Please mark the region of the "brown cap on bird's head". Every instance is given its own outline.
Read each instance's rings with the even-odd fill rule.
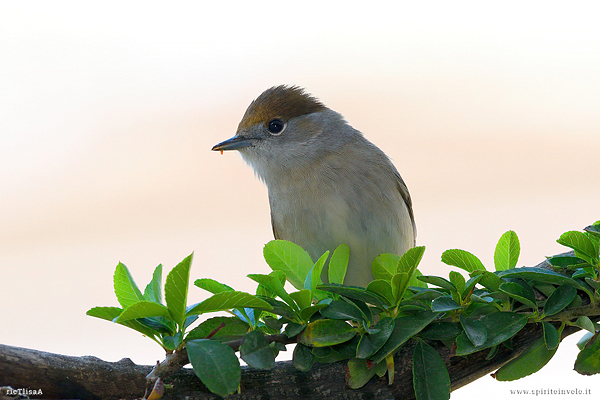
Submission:
[[[295,86],[280,85],[267,89],[249,105],[238,127],[238,131],[245,130],[259,123],[268,124],[273,118],[279,118],[287,121],[292,118],[321,111],[328,109],[324,104],[314,97],[307,93],[302,88]]]

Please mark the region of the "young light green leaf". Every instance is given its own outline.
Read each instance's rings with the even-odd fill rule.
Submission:
[[[348,246],[344,244],[340,244],[334,251],[330,259],[328,269],[328,277],[329,283],[343,284],[347,269],[349,258],[350,250]]]
[[[110,321],[115,321],[120,314],[121,314],[123,310],[117,307],[94,307],[86,312],[87,315],[103,319]],[[130,321],[121,322],[120,324],[130,328],[139,332],[149,337],[153,337],[159,333],[158,331],[151,328],[141,323],[136,320],[128,320]]]
[[[414,349],[413,356],[413,384],[416,400],[448,400],[450,397],[450,380],[448,372],[443,360],[434,348],[419,339]]]
[[[194,281],[194,285],[209,292],[213,294],[229,291],[234,291],[234,289],[227,285],[219,282],[213,279],[207,278],[201,278],[203,279],[198,279]]]
[[[134,280],[127,267],[123,263],[119,262],[115,270],[113,278],[115,294],[119,303],[125,308],[136,302],[145,299]]]
[[[481,285],[493,292],[498,291],[499,287],[504,281],[494,273],[487,271],[477,271],[469,275],[473,277],[481,275],[481,279],[478,281]]]
[[[550,316],[556,314],[561,311],[571,303],[574,299],[577,294],[577,290],[571,285],[563,284],[556,289],[549,297],[546,301],[544,307],[543,316]]]
[[[176,322],[179,327],[183,327],[186,317],[186,306],[189,280],[189,276],[193,254],[192,253],[171,270],[167,276],[165,287],[165,297],[166,303],[171,315],[172,319]]]
[[[469,252],[464,250],[456,249],[451,249],[445,251],[442,255],[442,262],[446,263],[446,264],[458,267],[465,270],[469,272],[473,272],[477,270],[481,270],[485,271],[485,268],[480,260],[476,256]]]
[[[321,273],[324,265],[329,256],[330,251],[326,251],[317,261],[306,277],[304,285],[304,289],[310,289],[310,297],[313,298],[315,297],[316,289],[317,285],[321,283]]]
[[[291,307],[296,311],[299,311],[299,307],[297,306],[295,302],[289,294],[285,291],[284,286],[280,278],[281,271],[273,271],[270,275],[256,274],[252,274],[246,275],[251,279],[262,285],[274,293],[284,301]],[[300,290],[304,290],[301,287]]]
[[[240,384],[241,372],[239,361],[233,350],[229,346],[214,340],[202,339],[197,339],[188,342],[186,347],[189,359],[195,373],[210,391],[222,397],[224,397],[237,391]]]
[[[199,303],[194,305],[189,308],[186,315],[192,315],[220,311],[226,311],[235,308],[242,308],[246,307],[251,308],[257,308],[267,310],[272,310],[273,307],[265,301],[255,296],[244,292],[234,291],[232,292],[224,292],[218,293]]]
[[[578,355],[575,364],[575,370],[579,373],[585,375],[590,375],[600,373],[600,342],[599,338],[600,333],[595,333]]]
[[[539,338],[535,343],[517,357],[502,367],[495,373],[492,376],[500,381],[510,381],[522,378],[538,371],[544,366],[546,365],[556,352],[556,348],[551,350],[547,348],[543,338]]]
[[[399,303],[401,301],[408,286],[409,276],[407,272],[401,272],[394,275],[391,280],[392,293],[395,299],[395,303]]]
[[[147,300],[153,301],[158,303],[162,303],[162,292],[161,288],[162,274],[162,264],[159,264],[154,270],[152,279],[145,288],[143,296]]]
[[[265,259],[268,264],[274,271],[278,270],[284,272],[287,279],[296,289],[300,290],[304,288],[304,284],[306,277],[313,266],[313,262],[310,256],[306,251],[296,244],[288,241],[280,240],[274,240],[269,242],[264,246],[263,253]]]
[[[494,254],[495,271],[501,271],[514,268],[517,264],[520,252],[520,245],[518,237],[514,231],[511,230],[504,233],[498,241]]]
[[[455,271],[450,271],[449,276],[450,282],[453,283],[456,288],[457,292],[462,296],[465,289],[465,280],[463,276],[459,273]]]
[[[381,296],[386,299],[389,306],[396,302],[393,294],[392,287],[389,280],[375,279],[368,284],[367,289],[369,291],[377,294]]]
[[[158,316],[170,317],[169,309],[163,305],[152,301],[148,301],[144,300],[135,303],[124,309],[115,322],[120,323],[130,320],[135,319]]]
[[[406,272],[411,277],[417,268],[423,256],[425,250],[425,246],[416,246],[408,250],[401,256],[399,261],[397,265],[396,273],[402,272]]]
[[[418,270],[415,270],[409,281],[409,286],[422,288],[426,288],[428,287],[426,283],[417,278],[424,275],[417,269]]]
[[[264,335],[260,330],[254,330],[249,332],[245,335],[241,346],[240,347],[240,356],[246,363],[254,368],[267,370],[272,369],[275,365],[275,355]]]
[[[311,296],[311,291],[308,289],[304,289],[299,291],[293,292],[289,294],[290,296],[295,302],[298,306],[300,310],[304,309],[311,306],[312,297]]]
[[[535,298],[535,294],[532,289],[529,285],[525,283],[524,286],[514,282],[504,282],[499,286],[499,290],[507,294],[511,297],[524,304],[532,308],[537,309]]]
[[[585,260],[591,265],[595,265],[598,263],[599,251],[598,243],[592,240],[582,232],[574,231],[570,231],[563,233],[557,241],[558,243],[571,248],[575,251],[576,256]]]
[[[393,254],[389,253],[381,254],[374,259],[372,263],[372,272],[375,279],[381,279],[385,280],[390,281],[392,277],[396,272],[398,267],[400,256]]]

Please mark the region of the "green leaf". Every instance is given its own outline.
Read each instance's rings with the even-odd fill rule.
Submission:
[[[426,339],[433,340],[441,340],[450,339],[454,338],[464,331],[459,323],[443,321],[444,322],[433,322],[430,324],[419,333],[419,337]]]
[[[485,327],[481,321],[475,318],[466,318],[461,315],[460,318],[460,322],[463,328],[466,335],[473,345],[476,347],[482,346],[486,342],[488,337],[488,333]]]
[[[313,262],[310,256],[306,251],[296,244],[288,241],[280,240],[274,240],[269,242],[264,246],[263,253],[265,259],[272,270],[284,272],[287,279],[296,289],[300,290],[304,289],[304,284],[306,277],[313,266]]]
[[[502,278],[519,278],[554,284],[568,284],[577,287],[581,287],[581,285],[576,281],[568,277],[553,271],[537,267],[521,267],[499,272],[499,276]]]
[[[393,254],[389,253],[381,254],[374,259],[372,263],[372,272],[375,279],[381,279],[385,280],[390,281],[392,277],[396,272],[398,267],[400,256]]]
[[[456,340],[457,347],[456,351],[456,355],[462,356],[476,352],[483,349],[497,345],[507,340],[516,334],[526,325],[528,318],[526,315],[509,312],[498,312],[493,314],[485,315],[479,319],[488,333],[488,337],[485,343],[479,346],[475,346],[469,339],[465,333],[458,336]]]
[[[372,292],[366,290],[365,288],[352,286],[345,286],[334,284],[328,284],[326,285],[320,285],[318,288],[325,291],[338,294],[349,298],[359,300],[364,302],[378,307],[382,307],[386,304],[386,300],[379,295]]]
[[[433,276],[419,276],[418,279],[424,282],[443,288],[449,290],[449,291],[456,290],[456,287],[449,281],[441,277]]]
[[[570,231],[562,234],[557,241],[558,243],[571,248],[575,251],[576,256],[585,260],[591,265],[595,265],[598,263],[599,253],[598,243],[592,240],[584,233],[576,231]]]
[[[123,263],[119,262],[115,270],[113,278],[115,294],[121,306],[125,308],[138,301],[144,300],[144,297],[138,287],[128,269]]]
[[[596,333],[587,343],[578,355],[575,364],[575,370],[579,373],[585,375],[592,375],[600,372],[600,346],[599,333]]]
[[[274,293],[278,296],[296,311],[300,311],[295,302],[292,298],[285,290],[282,282],[279,275],[280,271],[273,271],[270,275],[256,274],[252,274],[246,275],[251,279],[257,282],[265,287]],[[300,290],[304,290],[301,287]]]
[[[399,303],[402,299],[407,288],[408,287],[409,277],[408,273],[404,272],[401,272],[396,274],[392,277],[391,282],[392,292],[395,299],[395,303]]]
[[[543,316],[550,316],[556,314],[561,311],[571,303],[575,298],[577,294],[577,290],[573,286],[569,285],[563,284],[556,289],[549,297],[546,301],[544,307]]]
[[[463,276],[459,273],[455,271],[450,271],[449,276],[450,282],[455,286],[458,293],[462,296],[465,289],[465,280]]]
[[[120,323],[129,320],[149,317],[158,316],[170,317],[169,309],[163,305],[157,303],[153,301],[147,301],[143,300],[135,303],[124,309],[115,322]]]
[[[329,283],[343,284],[347,269],[349,258],[350,250],[348,246],[344,244],[340,244],[334,251],[329,262],[328,271],[328,277]]]
[[[318,311],[328,306],[327,305],[326,303],[319,303],[306,308],[302,309],[300,313],[300,317],[302,321],[309,321],[312,316]]]
[[[504,233],[498,241],[494,254],[495,271],[502,271],[514,268],[517,264],[520,252],[520,243],[517,234],[512,230]]]
[[[230,291],[234,291],[234,289],[227,285],[219,282],[213,279],[207,278],[201,278],[203,279],[198,279],[194,281],[194,285],[211,293],[214,294]]]
[[[576,267],[584,265],[588,265],[586,261],[573,255],[558,255],[556,256],[548,257],[547,262],[554,266],[559,268],[563,268]]]
[[[314,355],[309,347],[302,344],[296,344],[293,354],[293,364],[296,369],[306,372],[313,366],[315,359]]]
[[[312,298],[311,295],[311,291],[308,289],[304,289],[299,291],[293,292],[289,294],[290,296],[295,302],[301,310],[303,309],[311,306],[311,302]]]
[[[417,314],[398,317],[394,321],[394,329],[388,340],[376,354],[371,358],[375,364],[384,360],[389,355],[395,352],[403,344],[409,339],[417,334],[436,318],[440,313],[424,311]]]
[[[589,317],[585,316],[579,316],[573,325],[577,326],[590,332],[594,334],[595,334],[595,326],[594,324]]]
[[[392,290],[392,286],[388,280],[379,279],[375,279],[369,283],[366,289],[371,292],[375,293],[380,296],[387,300],[387,305],[391,305],[396,302]]]
[[[537,310],[537,307],[535,299],[535,294],[530,286],[525,283],[524,286],[514,282],[505,282],[500,285],[499,290],[520,302],[532,308]]]
[[[233,350],[229,346],[214,340],[202,339],[197,339],[188,342],[186,347],[189,359],[195,373],[210,391],[222,397],[224,397],[237,391],[240,384],[241,372],[239,361]]]
[[[448,372],[443,360],[435,349],[421,340],[418,340],[413,353],[413,384],[416,400],[448,400],[450,397],[450,381]]]
[[[240,347],[240,356],[247,364],[254,368],[267,370],[272,369],[275,365],[275,355],[273,351],[262,332],[258,330],[254,330],[249,332],[245,335],[241,346]]]
[[[315,296],[315,294],[317,285],[321,283],[321,273],[324,265],[329,256],[330,251],[326,251],[317,261],[312,268],[308,274],[305,281],[304,288],[310,290],[309,294],[312,300]]]
[[[147,300],[153,301],[158,303],[162,303],[162,293],[161,289],[162,271],[162,264],[159,264],[154,270],[152,279],[145,288],[143,296]]]
[[[597,223],[590,226],[587,226],[584,230],[597,238],[600,238],[600,225],[597,224]]]
[[[423,288],[427,288],[427,284],[417,278],[424,275],[417,269],[411,277],[409,281],[409,286]]]
[[[480,284],[491,291],[494,292],[499,290],[499,286],[505,281],[493,273],[488,271],[477,271],[469,275],[473,277],[481,275],[481,279],[479,281]]]
[[[469,272],[473,272],[477,270],[481,270],[485,271],[485,268],[481,262],[476,256],[469,252],[464,250],[456,249],[451,249],[445,251],[442,255],[442,261],[446,264],[458,267],[465,270]]]
[[[358,389],[364,386],[376,373],[376,368],[369,368],[369,364],[367,360],[355,358],[351,358],[348,362],[347,375],[347,385],[352,389]]]
[[[264,309],[265,310],[272,310],[273,307],[265,301],[251,294],[243,292],[234,291],[232,292],[226,292],[218,293],[199,303],[194,305],[187,311],[187,315],[203,314],[204,313],[220,311],[226,311],[235,308],[243,308],[243,307]]]
[[[364,321],[364,316],[360,309],[353,303],[348,302],[339,300],[333,300],[327,307],[320,310],[321,315],[322,315],[326,318],[344,320]]]
[[[114,320],[122,313],[123,309],[116,307],[94,307],[86,312],[86,315],[102,319],[107,320],[112,322]]]
[[[423,256],[425,250],[425,246],[416,246],[408,250],[401,256],[399,261],[397,265],[397,272],[407,272],[411,277],[417,268]]]
[[[549,350],[546,346],[543,338],[539,338],[534,344],[523,351],[520,355],[503,366],[495,374],[491,375],[500,381],[510,381],[522,378],[538,371],[549,362],[555,353],[556,349]]]
[[[186,306],[189,280],[189,276],[193,253],[192,253],[170,271],[166,278],[165,289],[165,297],[166,303],[171,315],[172,319],[176,322],[179,327],[183,327],[186,316]]]
[[[445,312],[462,308],[459,304],[454,301],[450,296],[442,296],[433,300],[431,304],[431,309],[435,312]]]
[[[322,347],[331,346],[348,341],[356,335],[357,330],[345,322],[340,320],[325,319],[321,319],[310,323],[306,327],[297,337],[298,343],[313,347]]]
[[[385,343],[389,338],[395,326],[393,319],[389,317],[385,317],[372,327],[373,330],[377,330],[377,332],[370,334],[363,334],[360,339],[359,343],[356,350],[356,358],[367,358],[376,353]]]
[[[547,349],[550,350],[556,349],[558,347],[560,340],[560,336],[558,330],[551,323],[544,321],[543,323],[542,321],[544,340]]]
[[[284,332],[286,336],[290,338],[296,336],[306,328],[306,324],[300,324],[293,322],[291,322],[287,324],[285,329]]]
[[[224,340],[242,337],[247,333],[250,328],[250,326],[245,322],[236,317],[225,317],[221,316],[211,318],[204,321],[192,330],[190,330],[185,339],[185,342],[196,339],[203,339],[212,333],[213,335],[210,339],[220,339]]]

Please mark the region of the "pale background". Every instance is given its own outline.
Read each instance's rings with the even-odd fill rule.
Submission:
[[[232,136],[247,105],[267,87],[284,83],[304,86],[389,154],[412,192],[419,244],[428,246],[422,266],[423,273],[447,275],[449,269],[439,261],[442,250],[461,247],[479,256],[491,268],[495,243],[502,233],[513,228],[523,244],[519,265],[532,265],[564,249],[554,242],[563,231],[582,228],[600,218],[600,40],[599,7],[590,2],[426,2],[384,3],[304,1],[290,6],[282,2],[161,3],[143,2],[4,2],[0,3],[0,275],[0,343],[74,355],[94,355],[109,361],[126,357],[148,365],[163,357],[157,344],[124,327],[86,316],[84,311],[96,305],[118,305],[112,291],[112,273],[119,260],[128,265],[140,285],[145,285],[158,262],[169,269],[194,250],[193,279],[210,276],[240,290],[253,291],[256,285],[244,275],[269,272],[262,259],[262,246],[272,238],[266,190],[236,153],[211,153],[211,146]],[[600,391],[598,377],[582,378],[572,371],[576,339],[568,339],[546,370],[513,383],[499,383],[487,377],[452,394],[453,399],[508,397],[511,389],[591,389],[595,397]],[[200,289],[190,289],[190,303],[206,297]]]

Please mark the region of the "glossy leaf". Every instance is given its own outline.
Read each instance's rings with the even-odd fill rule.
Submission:
[[[234,291],[234,289],[227,285],[219,282],[213,279],[207,278],[201,278],[203,279],[198,279],[194,281],[194,285],[211,293],[214,294],[230,291]]]
[[[313,366],[315,359],[314,355],[312,353],[311,348],[302,344],[296,344],[293,354],[293,364],[295,368],[301,371],[308,371]]]
[[[548,350],[552,350],[557,348],[559,344],[560,340],[560,336],[558,330],[551,323],[544,321],[543,323],[542,321],[543,329],[544,341],[546,346]]]
[[[421,340],[418,340],[413,353],[413,384],[416,400],[448,400],[450,397],[450,380],[448,372],[443,360],[435,349]]]
[[[326,285],[320,285],[319,289],[329,292],[334,293],[353,299],[359,300],[364,302],[375,306],[382,307],[386,304],[386,300],[379,295],[372,292],[368,291],[364,288],[351,286],[345,286],[333,284],[328,284]]]
[[[491,272],[487,271],[477,271],[470,274],[472,277],[480,275],[481,277],[478,283],[479,283],[486,288],[494,292],[499,290],[499,286],[505,281],[499,277],[495,274]]]
[[[188,310],[187,315],[203,314],[204,313],[229,310],[235,308],[244,308],[242,307],[258,308],[266,310],[271,310],[272,306],[265,301],[253,295],[243,292],[234,291],[232,292],[224,292],[216,294],[201,302],[193,306]]]
[[[350,250],[348,246],[344,244],[342,244],[337,247],[333,253],[329,262],[328,271],[328,277],[329,283],[343,284],[347,269],[349,258]]]
[[[275,365],[275,355],[273,351],[262,332],[258,330],[253,330],[246,334],[240,347],[240,357],[249,365],[254,368],[267,370],[272,369]]]
[[[507,340],[516,334],[526,325],[528,317],[526,315],[509,312],[498,312],[496,313],[483,316],[479,319],[488,333],[488,337],[485,343],[479,346],[475,346],[469,339],[465,333],[458,336],[456,340],[457,347],[456,351],[456,355],[462,356],[476,352],[483,349],[497,345]]]
[[[419,333],[419,337],[426,339],[433,340],[441,340],[450,339],[454,338],[464,331],[459,323],[443,321],[444,322],[433,322],[430,324]]]
[[[393,275],[397,272],[400,256],[393,254],[389,253],[381,254],[374,259],[372,263],[372,272],[375,279],[380,279],[390,281]]]
[[[321,273],[324,265],[329,256],[330,251],[326,251],[317,261],[307,275],[304,284],[304,289],[308,289],[310,294],[311,298],[314,298],[317,285],[321,283]]]
[[[345,301],[337,300],[333,300],[327,307],[320,310],[321,315],[322,315],[326,318],[342,320],[364,321],[364,316],[360,309],[353,303],[349,303]]]
[[[187,341],[195,339],[201,339],[209,337],[208,335],[213,334],[212,339],[230,339],[238,337],[241,337],[247,333],[250,328],[250,326],[245,322],[236,317],[215,317],[205,320],[196,327],[189,331],[185,339]]]
[[[197,339],[188,342],[186,347],[189,359],[195,373],[210,391],[222,397],[224,397],[237,391],[240,384],[241,372],[239,361],[233,350],[227,345],[214,340],[202,339]]]
[[[138,301],[144,300],[144,297],[138,287],[128,269],[123,263],[119,262],[117,266],[113,277],[114,287],[114,291],[120,305],[125,308]]]
[[[388,280],[379,279],[375,279],[368,284],[367,290],[376,294],[386,299],[389,305],[395,303],[395,299],[392,290],[392,286]]]
[[[189,276],[193,254],[192,253],[171,270],[167,276],[165,286],[165,297],[166,303],[171,315],[172,319],[176,322],[178,326],[183,327],[186,317],[186,306],[189,280]]]
[[[313,347],[320,347],[331,346],[348,341],[356,335],[357,330],[345,322],[340,320],[322,319],[309,323],[306,327],[297,337],[298,343]]]
[[[347,367],[347,371],[346,375],[347,379],[347,385],[352,389],[358,389],[364,386],[376,373],[376,369],[371,367],[367,360],[355,358],[351,358],[348,362]]]
[[[371,328],[377,331],[376,333],[362,335],[356,350],[356,358],[367,358],[376,353],[385,343],[389,338],[394,328],[394,322],[392,318],[388,317],[382,319]]]
[[[522,378],[538,371],[549,362],[550,359],[554,356],[556,349],[549,350],[546,345],[543,338],[539,338],[533,344],[517,357],[506,364],[502,367],[494,374],[492,376],[500,381],[510,381]]]
[[[148,284],[145,289],[143,295],[146,300],[153,301],[158,303],[162,303],[162,292],[161,288],[162,272],[162,264],[160,264],[154,269],[152,280]]]
[[[514,268],[517,264],[520,252],[520,243],[517,234],[513,231],[507,231],[500,238],[495,249],[494,256],[495,270],[500,271]]]
[[[600,344],[599,333],[596,333],[587,343],[578,355],[575,364],[575,370],[579,373],[585,375],[590,375],[600,373]]]
[[[576,319],[576,320],[573,325],[577,326],[588,331],[588,332],[595,333],[595,326],[593,322],[591,321],[589,317],[585,316],[581,316]]]
[[[442,296],[433,300],[431,304],[431,309],[436,312],[445,312],[455,310],[462,308],[460,305],[449,296]]]
[[[460,321],[466,335],[473,345],[476,347],[482,346],[486,342],[488,337],[488,333],[484,325],[479,319],[464,317],[461,314]]]
[[[568,284],[577,287],[581,286],[579,283],[572,279],[559,273],[542,268],[536,267],[523,267],[499,272],[499,276],[503,278],[519,278],[554,284]]]
[[[295,310],[299,310],[295,302],[286,291],[280,279],[280,277],[277,273],[281,271],[273,271],[270,275],[256,274],[252,274],[246,275],[251,279],[262,285],[274,293]],[[304,290],[301,287],[300,290]]]
[[[586,261],[580,258],[573,255],[559,255],[555,256],[546,258],[548,262],[553,266],[561,268],[578,267],[576,266],[588,265]]]
[[[481,262],[476,256],[469,252],[464,250],[456,249],[445,250],[442,256],[442,262],[465,270],[469,272],[473,272],[477,270],[481,270],[485,271],[485,268]]]
[[[311,306],[312,296],[311,298],[311,293],[310,289],[304,289],[302,290],[290,293],[289,295],[294,301],[298,306],[301,309],[303,309]]]
[[[577,294],[577,290],[573,286],[569,285],[563,284],[556,289],[548,298],[544,306],[543,315],[546,316],[550,316],[556,314],[561,311],[571,303],[575,298]]]
[[[314,265],[310,256],[306,251],[296,244],[288,241],[280,240],[274,240],[269,242],[264,246],[263,253],[265,259],[271,269],[284,272],[286,277],[293,286],[299,290],[304,289],[304,283],[307,275]]]
[[[399,317],[394,320],[394,329],[388,340],[376,354],[371,357],[374,363],[378,363],[384,360],[389,355],[393,353],[403,344],[409,339],[417,334],[433,321],[439,314],[435,312],[421,312],[421,313]]]
[[[157,303],[153,301],[148,301],[144,300],[135,303],[124,309],[115,322],[120,323],[129,320],[157,316],[170,316],[169,309],[163,305]]]
[[[505,282],[500,285],[499,290],[520,302],[537,310],[537,306],[535,300],[535,294],[530,286],[526,284],[523,286],[517,283],[513,282]]]

